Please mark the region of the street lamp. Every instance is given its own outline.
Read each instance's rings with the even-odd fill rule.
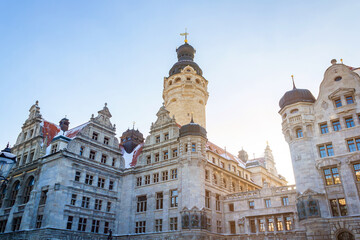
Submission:
[[[6,184],[8,182],[7,178],[13,166],[15,165],[16,161],[16,157],[15,155],[11,153],[11,149],[9,148],[9,144],[7,144],[7,146],[4,150],[0,152],[0,181],[1,181]]]

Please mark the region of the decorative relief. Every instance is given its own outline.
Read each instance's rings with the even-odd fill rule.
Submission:
[[[328,107],[328,103],[324,101],[323,101],[321,105],[321,106],[325,111]]]

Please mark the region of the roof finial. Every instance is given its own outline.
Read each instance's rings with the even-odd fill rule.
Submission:
[[[135,125],[135,123],[137,122],[133,121],[133,130]]]
[[[105,102],[104,106],[105,104],[105,107],[107,107],[107,103]]]
[[[341,58],[340,60],[343,65],[343,59]]]
[[[292,80],[293,84],[293,89],[297,89],[296,88],[294,80],[294,75],[291,75]]]
[[[267,140],[266,142],[267,146],[269,146],[269,142]]]
[[[37,99],[35,104],[38,105],[39,101]]]
[[[185,38],[184,42],[187,43],[188,42],[187,37],[187,35],[189,35],[188,31],[187,33],[187,28],[185,28],[185,32],[184,33],[180,33],[181,36],[185,36]]]
[[[191,113],[191,119],[190,123],[194,123],[193,117],[193,113]]]

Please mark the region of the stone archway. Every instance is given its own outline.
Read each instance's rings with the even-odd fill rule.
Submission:
[[[338,235],[337,236],[337,240],[355,240],[354,234],[353,236],[350,232],[346,231],[340,231]]]

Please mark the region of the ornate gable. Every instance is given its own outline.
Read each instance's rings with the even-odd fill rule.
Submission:
[[[90,121],[92,121],[109,128],[113,130],[115,130],[115,125],[112,124],[110,120],[110,119],[112,116],[108,108],[107,109],[107,104],[106,102],[102,110],[98,111],[98,116],[94,118],[94,116],[91,117]]]
[[[153,125],[152,123],[151,129],[156,128],[169,123],[175,123],[175,119],[170,117],[169,113],[171,113],[164,107],[166,106],[162,106],[159,110],[156,115],[157,115],[157,119]]]

